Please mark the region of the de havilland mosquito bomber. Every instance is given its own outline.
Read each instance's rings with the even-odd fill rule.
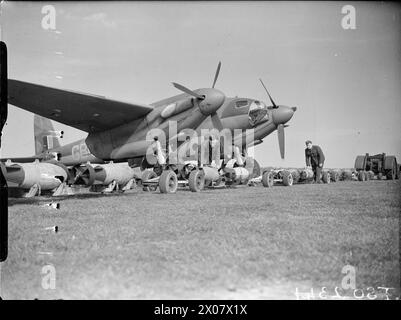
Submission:
[[[206,183],[222,179],[234,183],[247,181],[253,177],[260,175],[260,169],[256,161],[247,155],[247,148],[261,143],[266,136],[277,129],[281,157],[284,158],[284,130],[297,108],[276,104],[260,79],[272,105],[267,105],[260,100],[249,98],[226,97],[224,93],[215,88],[221,65],[219,62],[211,88],[192,90],[177,83],[172,84],[183,93],[151,104],[133,103],[114,100],[101,96],[54,88],[22,81],[9,79],[8,84],[9,103],[40,116],[35,116],[35,156],[16,159],[2,159],[1,167],[6,178],[21,187],[29,189],[36,188],[29,193],[35,194],[37,190],[53,189],[62,184],[82,183],[87,185],[100,184],[110,188],[112,184],[123,188],[129,186],[134,176],[132,168],[139,167],[143,170],[142,181],[150,180],[158,186],[161,192],[171,193],[176,191],[179,180],[187,180],[192,191],[200,191]],[[237,165],[235,160],[218,165],[209,163],[174,163],[168,160],[172,150],[176,152],[185,146],[185,140],[192,129],[193,134],[190,138],[200,145],[222,138],[213,135],[225,131],[234,134],[231,142],[223,141],[236,149]],[[61,147],[56,137],[62,133],[54,131],[48,118],[89,133],[86,138]],[[166,163],[158,163],[152,151],[152,144],[157,141],[166,155]],[[204,132],[209,129],[210,134],[206,137]],[[218,175],[220,179],[211,178]],[[231,158],[235,152],[231,151]]]

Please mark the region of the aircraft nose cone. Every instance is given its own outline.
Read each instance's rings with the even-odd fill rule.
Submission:
[[[200,102],[199,107],[202,114],[206,115],[210,115],[217,111],[224,102],[225,100],[225,95],[220,91],[216,89],[205,89],[198,93],[205,95],[205,99],[204,100]]]
[[[291,119],[293,115],[296,110],[296,107],[292,107],[292,108],[285,106],[278,106],[278,108],[273,110],[273,122],[277,125],[281,124],[285,124],[287,122]]]

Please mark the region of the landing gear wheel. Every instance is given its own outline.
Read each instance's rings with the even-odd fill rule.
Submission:
[[[178,185],[178,181],[177,176],[174,171],[168,170],[167,171],[163,171],[160,177],[159,184],[159,188],[161,193],[174,193],[177,191]]]
[[[382,180],[383,176],[383,175],[380,171],[377,176],[378,181],[379,180]]]
[[[366,179],[366,175],[364,171],[362,170],[358,172],[358,180],[361,181],[365,181]]]
[[[273,172],[269,171],[267,171],[263,173],[262,179],[262,183],[264,187],[273,187],[274,183],[274,176]]]
[[[283,175],[282,179],[284,187],[285,186],[292,186],[293,184],[293,177],[291,173],[287,171],[284,171],[282,175]]]
[[[201,170],[192,170],[189,176],[188,184],[189,182],[189,187],[192,192],[197,192],[201,191],[204,187],[205,183],[204,174]]]
[[[322,179],[323,183],[329,184],[331,180],[330,173],[326,171],[322,173]]]

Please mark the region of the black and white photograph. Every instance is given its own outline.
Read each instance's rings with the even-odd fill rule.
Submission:
[[[401,6],[398,2],[329,1],[0,1],[0,192],[0,300],[154,300],[149,316],[191,319],[196,316],[232,315],[240,319],[252,311],[246,300],[400,300],[401,120]],[[178,301],[210,301],[192,308]]]

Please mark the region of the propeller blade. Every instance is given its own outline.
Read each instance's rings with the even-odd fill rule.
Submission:
[[[281,158],[284,159],[285,149],[285,139],[284,130],[284,126],[283,124],[279,124],[277,128],[278,137],[279,145],[280,150]]]
[[[177,83],[173,82],[173,86],[179,90],[184,92],[200,100],[204,100],[205,98],[204,96],[197,93]]]
[[[219,117],[216,112],[211,115],[211,119],[214,127],[220,131],[222,131],[223,130],[223,126]]]
[[[274,102],[267,89],[262,80],[263,79],[259,79],[261,83],[269,97],[272,104],[273,104],[274,108],[277,108],[277,106]]]
[[[212,87],[213,88],[215,87],[216,81],[217,81],[221,66],[221,61],[220,61],[217,68],[214,79]]]

